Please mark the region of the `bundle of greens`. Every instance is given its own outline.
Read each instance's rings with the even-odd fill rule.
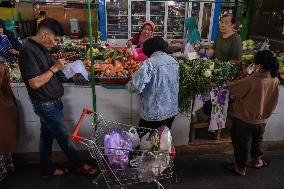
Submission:
[[[196,60],[189,61],[185,63],[180,63],[180,69],[179,92],[179,108],[180,112],[188,115],[191,111],[192,102],[195,96],[199,94],[204,95],[208,95],[211,90],[212,85],[219,87],[221,87],[238,76],[239,72],[238,66],[217,59],[211,60],[206,61],[201,59],[194,59]]]

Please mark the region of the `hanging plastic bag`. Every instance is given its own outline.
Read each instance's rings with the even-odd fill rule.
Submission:
[[[266,39],[263,43],[260,49],[259,48],[260,51],[265,50],[270,50],[269,47],[270,49],[269,40],[270,39]]]
[[[191,44],[189,43],[187,43],[184,50],[184,54],[195,52],[195,50]]]
[[[111,167],[115,170],[117,169],[121,170],[125,170],[128,166],[129,162],[129,154],[133,149],[133,145],[131,139],[127,136],[120,130],[118,129],[119,130],[115,130],[109,134],[104,136],[104,154]],[[114,171],[118,174],[120,172]]]
[[[190,60],[197,59],[198,57],[198,56],[194,48],[193,47],[190,43],[187,43],[184,50],[184,57]]]

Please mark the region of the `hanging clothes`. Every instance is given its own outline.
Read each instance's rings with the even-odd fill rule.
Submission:
[[[208,130],[213,132],[214,131],[224,128],[225,128],[225,126],[227,115],[228,106],[229,96],[229,91],[225,88],[220,88],[214,87],[216,88],[212,88],[211,92],[210,92],[212,107],[210,125],[209,123],[209,128]]]

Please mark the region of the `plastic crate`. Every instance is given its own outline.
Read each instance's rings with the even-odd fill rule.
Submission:
[[[75,85],[86,85],[90,83],[89,81],[84,78],[81,74],[75,74],[72,78]]]
[[[128,77],[120,77],[116,76],[118,77],[97,77],[99,83],[102,84],[106,85],[109,84],[127,84],[130,78]]]

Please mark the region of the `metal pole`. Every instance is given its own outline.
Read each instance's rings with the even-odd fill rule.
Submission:
[[[92,90],[93,106],[93,110],[96,111],[96,96],[95,85],[94,68],[93,51],[93,41],[92,30],[92,26],[91,9],[91,4],[90,0],[87,0],[88,14],[88,24],[89,32],[90,48],[90,53],[91,69],[91,84]],[[94,115],[94,122],[96,121],[96,117]]]

